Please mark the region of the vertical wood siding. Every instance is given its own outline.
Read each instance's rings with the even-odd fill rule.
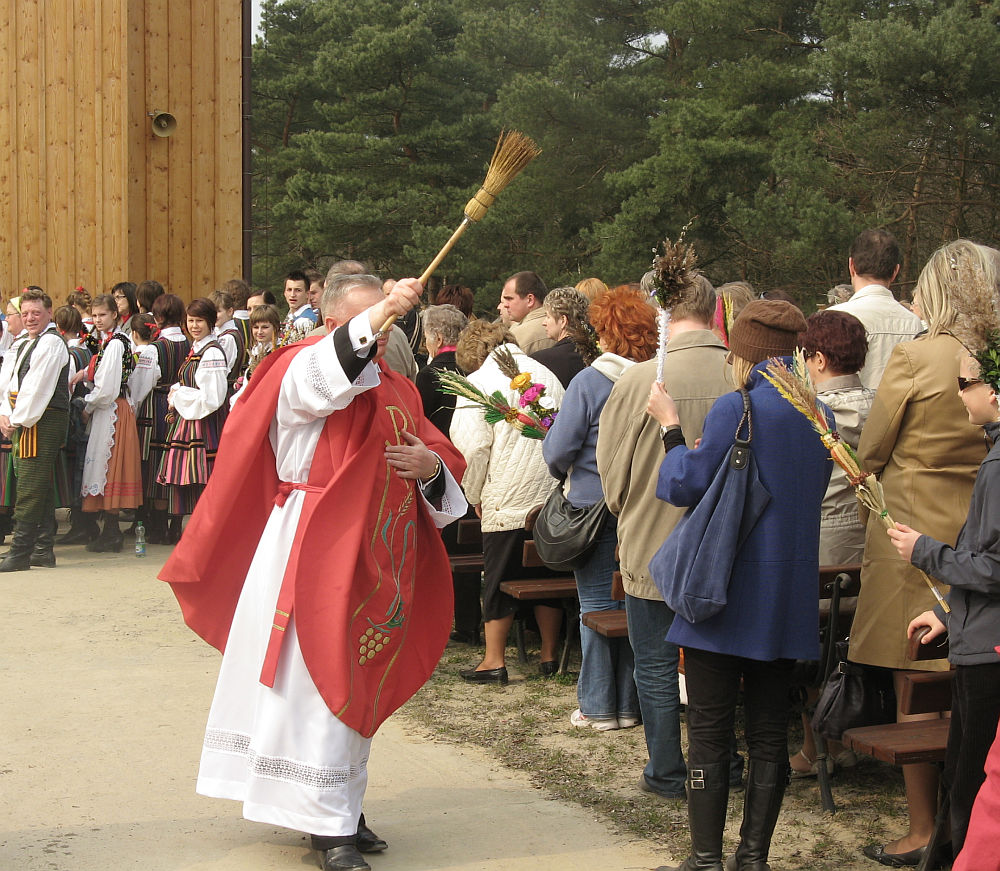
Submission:
[[[1,0],[0,48],[6,60],[0,67],[0,295],[7,299],[27,284],[41,284],[59,305],[77,284],[94,293],[106,292],[115,281],[154,278],[185,299],[204,294],[241,271],[241,144],[240,87],[241,72],[241,0]],[[177,131],[167,140],[153,136],[148,112],[168,111],[177,118]]]

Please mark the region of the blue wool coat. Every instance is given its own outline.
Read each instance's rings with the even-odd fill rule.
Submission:
[[[818,615],[818,560],[820,509],[832,469],[831,457],[803,415],[794,409],[761,374],[766,362],[754,368],[747,386],[751,401],[752,447],[761,481],[773,497],[736,556],[724,609],[714,617],[694,625],[676,615],[667,636],[668,641],[687,647],[765,661],[783,658],[814,660],[819,656]],[[739,391],[720,396],[706,417],[701,445],[693,450],[681,445],[669,451],[659,470],[657,497],[672,504],[685,507],[695,505],[708,488],[733,441],[744,407]]]

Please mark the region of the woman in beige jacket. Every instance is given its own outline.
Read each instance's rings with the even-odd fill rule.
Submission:
[[[934,254],[918,279],[914,298],[928,324],[927,334],[896,346],[880,381],[870,415],[861,434],[859,457],[865,469],[880,475],[890,515],[897,521],[926,532],[940,541],[954,542],[967,513],[975,476],[986,450],[981,429],[970,424],[956,388],[962,344],[948,331],[956,319],[949,297],[960,276],[958,259],[967,253],[955,242]],[[851,634],[849,657],[852,661],[896,670],[917,668],[940,670],[949,668],[946,660],[913,663],[907,659],[907,623],[936,603],[921,573],[898,556],[878,516],[868,516],[861,590]],[[886,865],[917,864],[933,828],[937,794],[937,768],[929,763],[903,766],[910,820],[908,833],[894,843],[866,846],[864,854]]]

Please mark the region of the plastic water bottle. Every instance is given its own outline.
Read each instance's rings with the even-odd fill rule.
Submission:
[[[142,558],[146,557],[146,545],[145,530],[141,521],[137,523],[135,533],[135,554],[137,558]]]

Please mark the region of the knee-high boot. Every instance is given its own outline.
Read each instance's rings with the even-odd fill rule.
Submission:
[[[657,871],[723,871],[722,856],[722,845],[729,793],[730,765],[729,761],[700,766],[689,762],[687,786],[689,826],[692,844],[691,855],[675,870],[662,865]]]
[[[30,560],[31,567],[56,567],[56,558],[54,552],[54,546],[57,523],[54,512],[39,526],[39,531],[35,541]]]
[[[0,567],[0,572],[24,571],[30,569],[31,554],[38,532],[39,526],[35,523],[28,523],[19,521],[15,523],[11,545],[9,550],[3,557]]]
[[[772,837],[780,811],[788,779],[788,764],[786,760],[776,763],[751,759],[748,766],[743,820],[740,832],[740,841],[735,854],[726,861],[726,871],[771,871],[767,861]]]

